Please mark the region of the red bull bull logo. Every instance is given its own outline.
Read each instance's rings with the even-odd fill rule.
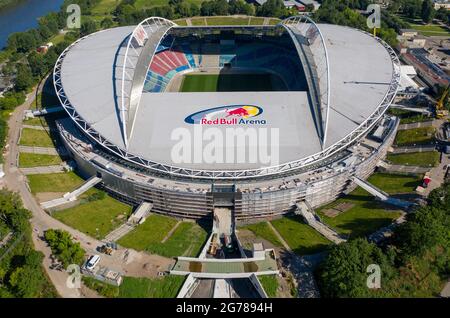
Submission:
[[[262,119],[255,119],[254,117],[260,116],[263,112],[263,108],[253,105],[231,105],[227,106],[223,106],[204,110],[195,113],[185,118],[185,122],[189,124],[214,125],[262,125],[266,124],[266,120]]]

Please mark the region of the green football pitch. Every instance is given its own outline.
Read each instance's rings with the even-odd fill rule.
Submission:
[[[282,81],[277,79],[274,75],[270,74],[187,74],[185,76],[180,89],[181,92],[222,92],[245,91],[268,91],[281,90]],[[275,89],[274,82],[279,89]]]

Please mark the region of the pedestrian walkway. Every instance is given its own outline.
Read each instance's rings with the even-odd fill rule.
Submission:
[[[20,168],[20,171],[25,175],[47,174],[58,173],[63,173],[66,171],[64,166],[62,165],[53,165],[49,166],[34,167],[26,168]]]
[[[111,232],[105,237],[105,241],[111,242],[115,242],[129,233],[137,226],[128,222],[123,224]]]
[[[285,240],[284,239],[276,229],[271,223],[272,222],[267,221],[267,223],[272,230],[275,234],[280,242],[281,242],[283,246],[287,251],[292,252],[292,250]]]
[[[400,165],[396,165],[390,164],[384,161],[379,161],[378,166],[383,170],[387,172],[394,173],[404,173],[419,174],[423,174],[430,171],[432,169],[427,167],[412,166]]]
[[[405,213],[404,213],[392,223],[378,230],[367,237],[367,240],[376,244],[380,243],[382,241],[387,238],[392,236],[393,233],[395,228],[399,225],[405,222],[406,222]]]
[[[52,130],[48,127],[44,127],[42,126],[30,125],[24,124],[23,123],[22,128],[25,128],[44,131],[50,132],[48,131]]]
[[[315,215],[314,211],[310,205],[305,202],[307,201],[302,201],[296,204],[297,208],[295,212],[297,215],[301,215],[304,219],[306,223],[310,226],[329,240],[336,244],[338,244],[347,241],[341,237],[337,232],[322,222]]]
[[[420,122],[404,124],[400,124],[398,127],[398,130],[402,130],[413,129],[418,128],[429,127],[433,126],[433,122],[435,121],[426,121],[424,122]]]
[[[399,199],[390,197],[387,193],[376,187],[370,183],[355,176],[354,178],[353,176],[353,181],[359,186],[374,196],[378,198],[382,201],[389,204],[399,207],[403,209],[407,209],[413,205],[415,204],[413,203]]]
[[[437,148],[433,145],[427,145],[429,146],[407,147],[394,147],[392,153],[394,154],[411,153],[426,152],[430,152],[435,150]]]
[[[164,244],[172,235],[182,222],[180,221],[178,221],[167,234],[162,240],[161,243]]]
[[[41,203],[42,208],[47,209],[51,209],[76,200],[78,197],[102,181],[102,179],[95,176],[86,181],[84,184],[75,190],[71,192],[66,193],[62,198],[55,199],[50,201],[48,201]]]
[[[20,145],[19,148],[19,152],[24,153],[42,154],[49,155],[58,155],[65,156],[67,155],[67,151],[62,147],[57,149],[52,147],[42,147],[24,146]]]

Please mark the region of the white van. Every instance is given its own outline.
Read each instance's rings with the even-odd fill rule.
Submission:
[[[88,260],[86,264],[86,269],[90,271],[92,271],[98,264],[100,260],[100,256],[98,255],[92,255]]]

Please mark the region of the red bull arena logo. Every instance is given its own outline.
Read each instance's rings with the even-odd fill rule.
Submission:
[[[263,109],[261,107],[252,105],[231,105],[227,106],[223,106],[204,110],[195,113],[185,118],[185,122],[189,124],[214,125],[262,125],[266,124],[266,120],[258,118],[254,118],[259,116],[263,113]]]

